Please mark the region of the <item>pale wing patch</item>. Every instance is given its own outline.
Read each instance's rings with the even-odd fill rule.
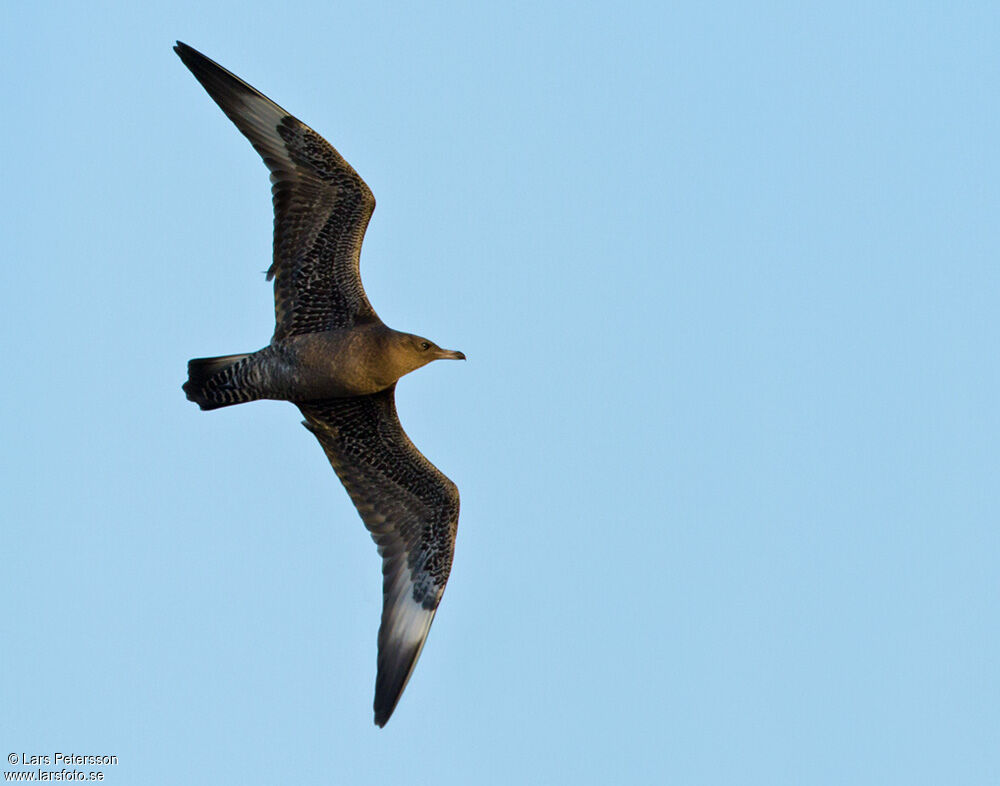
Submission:
[[[379,637],[379,654],[374,706],[376,724],[383,727],[393,712],[414,670],[427,638],[430,627],[437,609],[429,609],[414,600],[408,586],[397,601],[386,608]]]

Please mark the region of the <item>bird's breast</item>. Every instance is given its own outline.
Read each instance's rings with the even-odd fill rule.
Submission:
[[[295,345],[293,368],[292,400],[312,400],[373,394],[389,387],[397,379],[388,373],[389,361],[380,342],[369,331],[361,329],[347,329],[290,338]]]

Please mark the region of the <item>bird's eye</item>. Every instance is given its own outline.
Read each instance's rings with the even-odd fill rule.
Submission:
[[[430,345],[428,341],[422,341],[420,345],[421,350],[425,350],[429,349]]]

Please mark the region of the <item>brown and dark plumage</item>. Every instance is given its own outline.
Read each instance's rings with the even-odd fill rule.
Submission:
[[[389,329],[378,317],[364,293],[359,271],[360,248],[376,201],[367,185],[327,141],[245,82],[180,41],[174,49],[216,103],[250,141],[270,170],[275,218],[273,261],[267,277],[274,280],[276,326],[270,344],[257,352],[188,361],[189,380],[182,386],[188,398],[207,410],[260,399],[287,400],[297,405],[369,529],[383,560],[383,613],[378,638],[378,664],[374,705],[376,725],[386,725],[418,659],[446,585],[452,563],[460,499],[456,486],[418,451],[401,428],[393,394],[398,378],[438,358],[465,359],[461,352],[444,350],[425,338]]]

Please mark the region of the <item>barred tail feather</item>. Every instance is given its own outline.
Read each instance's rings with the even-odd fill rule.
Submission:
[[[202,410],[209,410],[254,400],[260,397],[247,380],[250,354],[237,354],[226,356],[190,359],[188,363],[188,379],[182,387],[188,399],[198,404]]]

